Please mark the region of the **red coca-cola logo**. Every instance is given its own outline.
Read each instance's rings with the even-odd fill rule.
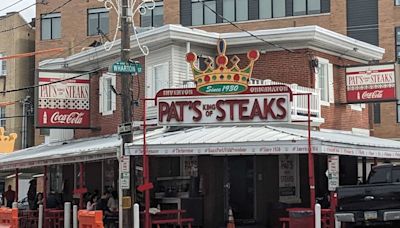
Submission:
[[[366,91],[362,93],[362,99],[379,99],[383,97],[383,92],[385,91],[381,90],[376,90],[372,92],[370,92]]]
[[[53,123],[72,124],[82,124],[83,120],[84,113],[82,112],[72,112],[68,114],[61,114],[58,112],[54,112],[56,113],[53,113],[50,119],[50,122]]]

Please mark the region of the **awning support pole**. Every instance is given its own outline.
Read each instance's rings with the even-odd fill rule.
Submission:
[[[149,164],[147,152],[146,135],[147,126],[146,125],[146,105],[147,99],[144,99],[143,106],[144,106],[143,111],[143,169],[144,185],[147,186],[149,185]],[[150,205],[150,189],[146,189],[145,192],[145,228],[149,228],[151,227],[150,222],[150,211],[149,213]]]
[[[15,196],[14,201],[17,202],[18,202],[19,185],[19,175],[18,177],[19,170],[17,167],[15,171],[16,172],[15,175]]]
[[[367,166],[367,161],[366,157],[362,157],[362,181],[365,185],[367,178],[367,170],[366,172]]]
[[[83,163],[82,161],[79,165],[81,166],[79,166],[80,170],[79,183],[80,189],[83,189],[84,188],[83,184],[84,185],[83,181],[84,182],[83,178],[84,174],[84,168]],[[83,193],[81,193],[80,196],[80,208],[83,208],[84,204],[83,206]]]
[[[47,166],[44,166],[44,175],[43,179],[44,177],[43,183],[44,181],[43,192],[43,208],[46,209],[47,197],[47,173],[48,169],[47,171]]]
[[[307,93],[308,113],[308,124],[307,128],[308,132],[308,169],[309,177],[310,197],[310,206],[311,208],[315,208],[315,187],[314,168],[314,160],[312,152],[311,137],[311,113],[310,109],[311,97],[311,93]]]

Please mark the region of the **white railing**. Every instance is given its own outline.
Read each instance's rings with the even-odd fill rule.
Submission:
[[[258,86],[267,85],[285,85],[289,86],[294,94],[300,94],[309,93],[311,94],[310,105],[310,112],[312,117],[317,118],[321,118],[321,106],[320,102],[321,100],[320,89],[317,89],[300,86],[296,84],[288,84],[274,81],[270,80],[250,79],[249,84],[255,86],[260,85]],[[292,110],[292,116],[308,116],[308,103],[306,95],[293,95]]]
[[[311,94],[310,105],[310,110],[311,116],[314,120],[317,118],[323,121],[321,114],[321,106],[320,102],[321,100],[320,89],[317,89],[300,86],[296,84],[288,84],[274,81],[270,80],[250,79],[249,84],[254,86],[271,85],[285,85],[289,86],[294,94],[302,94],[309,93]],[[294,120],[303,118],[307,117],[308,113],[308,103],[306,95],[294,95],[291,109],[292,119]],[[147,111],[147,115],[146,115],[148,119],[156,118],[157,113],[155,105],[151,107],[148,107]],[[192,81],[185,81],[181,88],[194,88],[196,84]]]

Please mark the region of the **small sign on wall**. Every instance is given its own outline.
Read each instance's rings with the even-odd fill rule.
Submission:
[[[279,155],[279,201],[283,203],[301,203],[300,195],[300,191],[299,168],[299,155],[292,154],[288,155]]]

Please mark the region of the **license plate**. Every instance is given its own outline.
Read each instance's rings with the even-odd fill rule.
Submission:
[[[365,213],[364,211],[364,216],[365,220],[373,220],[377,219],[377,212],[375,211],[366,211]]]

